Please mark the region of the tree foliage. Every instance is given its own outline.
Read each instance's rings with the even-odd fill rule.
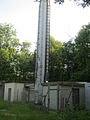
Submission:
[[[90,4],[90,0],[72,0],[75,1],[77,5],[81,5],[83,7],[89,6]],[[55,3],[63,4],[64,2],[64,0],[55,0]]]
[[[0,80],[3,81],[20,81],[18,82],[23,81],[21,82],[29,81],[29,82],[34,80],[34,54],[30,52],[30,43],[28,42],[24,42],[21,44],[20,45],[19,40],[16,35],[16,31],[12,25],[10,24],[6,24],[7,23],[3,24],[0,24]]]
[[[61,79],[62,79],[62,73],[61,75],[62,68],[61,55],[61,51],[63,47],[63,45],[60,41],[56,41],[55,38],[54,39],[51,35],[50,42],[50,52],[49,65],[49,80],[52,81],[57,81]]]
[[[71,40],[65,43],[60,43],[62,42],[55,40],[51,35],[50,40],[50,48],[49,67],[49,81],[72,81],[89,81],[90,75],[90,24],[83,26],[77,35],[74,42],[71,41]],[[30,52],[30,45],[32,45],[28,42],[23,42],[21,45],[16,35],[16,31],[12,25],[8,24],[0,24],[0,81],[6,81],[6,82],[10,81],[27,82],[34,81],[35,62],[35,51],[34,53]]]
[[[55,39],[51,37],[51,43],[50,54],[49,73],[50,81],[56,81],[60,80],[58,81],[66,80],[73,81],[71,80],[76,81],[89,81],[90,75],[90,24],[86,25],[84,25],[79,32],[75,39],[74,44],[71,40],[65,43],[61,44],[60,42],[58,43]]]
[[[78,76],[80,81],[81,80],[85,81],[83,80],[88,81],[89,81],[90,73],[90,24],[86,25],[84,25],[78,34],[78,35],[75,40],[76,46],[76,50],[77,54],[76,59],[77,57],[77,69],[75,73],[76,74],[75,77],[76,78],[79,79],[77,78]]]
[[[82,7],[85,7],[90,5],[90,0],[72,0],[72,1],[75,1],[77,5],[81,5]],[[63,4],[65,0],[54,0],[55,3]],[[40,0],[35,0],[40,2]],[[70,0],[71,1],[71,0]]]

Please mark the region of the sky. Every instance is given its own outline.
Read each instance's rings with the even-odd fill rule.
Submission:
[[[36,0],[0,0],[0,23],[10,23],[13,25],[17,32],[17,37],[19,38],[20,42],[27,41],[31,42],[32,46],[32,49],[34,49],[36,45],[37,38],[38,24],[38,13],[39,3],[37,2],[33,2]],[[81,26],[89,23],[90,21],[90,7],[87,7],[83,9],[82,7],[76,5],[75,2],[70,2],[69,0],[65,0],[65,3],[62,5],[54,4],[54,0],[51,0],[51,16],[50,31],[50,35],[51,35],[57,40],[59,40],[63,42],[66,42],[71,39],[75,38],[75,37],[81,28]]]

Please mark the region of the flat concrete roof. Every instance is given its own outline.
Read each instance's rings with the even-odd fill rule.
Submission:
[[[50,85],[53,86],[58,85],[58,84],[62,86],[66,86],[77,87],[84,87],[86,85],[84,84],[88,82],[68,82],[64,81],[62,82],[50,82],[44,83],[41,85],[46,86]]]

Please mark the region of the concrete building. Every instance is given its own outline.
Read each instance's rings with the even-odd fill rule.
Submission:
[[[4,100],[7,101],[13,102],[16,101],[21,101],[22,97],[22,93],[24,86],[24,84],[22,83],[5,83],[4,97]]]
[[[73,82],[52,82],[50,83],[44,83],[43,86],[43,105],[48,108],[51,109],[57,110],[61,110],[67,107],[71,107],[75,105],[84,106],[85,104],[85,83],[77,82],[71,83]]]
[[[35,91],[34,84],[30,84],[18,83],[5,83],[4,98],[5,101],[16,102],[21,102],[19,101],[24,102],[34,102],[35,100]]]
[[[49,109],[57,110],[61,110],[67,107],[71,107],[75,105],[81,106],[85,106],[87,110],[90,110],[90,83],[84,82],[49,82],[51,83],[47,82],[49,83],[44,83],[42,84],[43,92],[43,96],[42,100],[43,106]],[[15,83],[5,83],[5,85],[0,84],[0,100],[3,100],[3,97],[5,101],[16,102],[34,102],[35,100],[35,89],[34,84]]]

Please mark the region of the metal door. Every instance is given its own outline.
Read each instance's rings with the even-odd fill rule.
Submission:
[[[79,105],[80,101],[79,96],[79,88],[72,88],[72,101],[73,105]]]
[[[11,101],[11,88],[8,88],[8,101]]]

